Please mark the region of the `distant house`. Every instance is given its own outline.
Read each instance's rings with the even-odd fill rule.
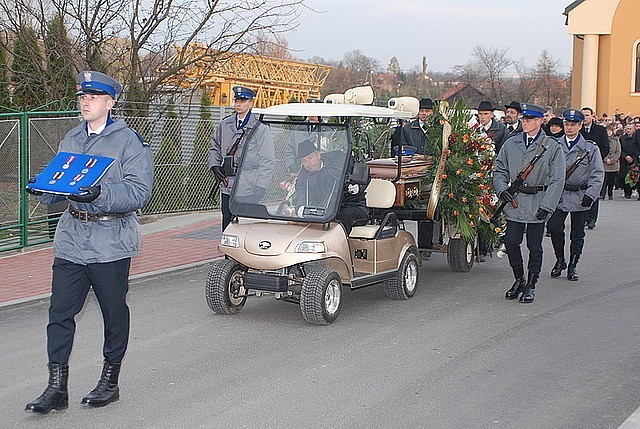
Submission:
[[[573,36],[572,93],[571,105],[575,107],[590,106],[598,113],[613,114],[616,108],[625,113],[631,112],[640,113],[640,27],[637,20],[640,15],[640,0],[576,0],[566,7],[564,13],[567,18],[568,33]]]
[[[461,83],[456,86],[443,93],[439,98],[448,101],[451,106],[458,101],[462,101],[468,108],[475,108],[483,100],[488,100],[488,97],[481,91],[469,84],[465,83]]]

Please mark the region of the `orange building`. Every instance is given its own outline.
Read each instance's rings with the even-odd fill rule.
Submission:
[[[604,113],[612,115],[617,108],[623,113],[630,113],[640,116],[640,24],[640,0],[576,0],[566,7],[564,13],[567,17],[568,31],[573,37],[572,90],[572,106],[577,107],[590,106],[600,115]]]

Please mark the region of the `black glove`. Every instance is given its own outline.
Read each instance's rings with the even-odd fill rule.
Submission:
[[[499,198],[503,201],[507,203],[511,203],[513,201],[514,197],[515,196],[508,191],[510,190],[505,190],[500,193]]]
[[[593,204],[594,200],[587,195],[584,195],[582,200],[581,202],[581,206],[584,207],[589,207]]]
[[[536,214],[536,218],[539,220],[545,220],[548,216],[550,213],[550,212],[542,208],[539,208]]]
[[[212,171],[216,180],[219,184],[223,182],[226,178],[226,176],[221,166],[215,166],[211,167],[211,171]]]
[[[69,195],[67,198],[74,201],[86,203],[89,203],[93,201],[100,195],[101,191],[101,186],[92,186],[90,187],[80,187],[79,190],[87,193],[82,194],[77,194]]]
[[[26,192],[32,195],[37,196],[43,195],[43,192],[32,189],[31,188],[27,186],[26,188]],[[29,185],[30,184],[32,184],[36,182],[36,180],[35,175],[28,180]]]

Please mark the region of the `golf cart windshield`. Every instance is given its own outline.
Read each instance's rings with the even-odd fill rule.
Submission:
[[[297,122],[269,122],[275,153],[275,165],[267,172],[265,167],[249,161],[255,158],[251,156],[252,147],[257,147],[265,142],[256,143],[249,140],[243,143],[248,150],[242,153],[230,202],[230,210],[235,215],[241,217],[323,223],[333,220],[338,212],[345,181],[346,171],[350,162],[350,148],[347,125],[341,124],[331,124],[320,122],[301,121]],[[261,182],[264,188],[256,189],[257,176],[268,177]]]

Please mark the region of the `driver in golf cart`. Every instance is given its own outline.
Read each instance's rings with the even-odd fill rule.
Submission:
[[[295,203],[299,217],[303,217],[311,207],[320,207],[325,208],[329,206],[331,198],[339,198],[341,193],[335,191],[342,186],[342,178],[345,153],[341,151],[332,151],[321,154],[311,140],[304,140],[298,146],[298,156],[302,166],[296,180],[296,194]],[[367,184],[345,183],[342,193],[342,199],[336,219],[341,223],[348,237],[353,226],[359,223],[363,224],[367,221],[369,212],[366,205],[365,190]],[[353,167],[353,160],[349,160],[349,172]]]

